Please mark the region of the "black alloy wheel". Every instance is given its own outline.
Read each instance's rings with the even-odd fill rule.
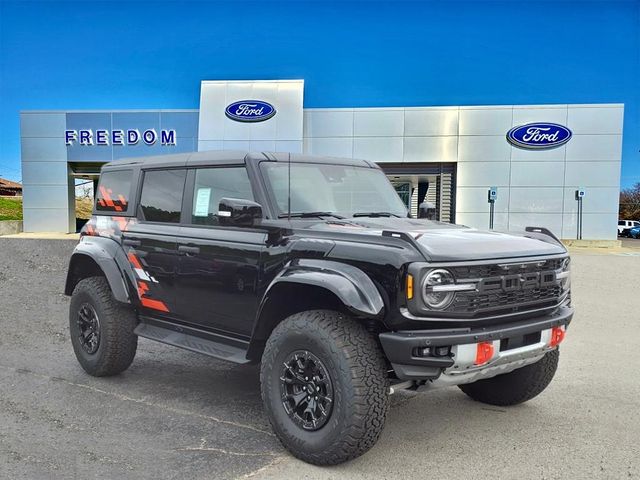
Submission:
[[[99,347],[100,343],[100,322],[95,309],[90,303],[83,303],[79,309],[77,318],[78,330],[78,338],[80,345],[85,352],[90,355],[95,354]]]
[[[280,384],[282,403],[286,413],[293,422],[304,430],[311,431],[318,430],[324,426],[330,417],[332,409],[333,397],[333,386],[326,367],[318,357],[306,350],[297,350],[290,354],[284,364]]]

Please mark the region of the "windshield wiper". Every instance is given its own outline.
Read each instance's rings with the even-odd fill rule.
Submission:
[[[327,212],[319,211],[317,212],[293,212],[289,214],[286,213],[278,215],[278,218],[288,218],[289,216],[292,218],[311,218],[328,216],[339,219],[344,219],[345,217],[336,214],[332,212]]]
[[[353,217],[386,217],[393,217],[402,218],[400,215],[389,212],[359,212],[353,214]]]

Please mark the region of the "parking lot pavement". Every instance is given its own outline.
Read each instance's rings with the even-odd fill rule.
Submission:
[[[67,258],[74,245],[73,241],[0,239],[0,478],[252,478],[483,478],[545,479],[558,478],[640,478],[640,348],[640,297],[640,252],[635,245],[621,250],[574,250],[573,255],[573,297],[578,313],[567,334],[556,379],[542,395],[526,404],[510,408],[497,408],[473,402],[455,388],[420,394],[401,392],[392,395],[393,404],[381,440],[367,455],[346,464],[329,468],[316,468],[293,459],[280,446],[270,430],[260,403],[257,367],[232,365],[141,339],[136,359],[128,371],[117,377],[98,379],[84,374],[74,358],[67,334],[67,298],[62,294]]]
[[[632,238],[621,238],[623,248],[639,249],[640,251],[640,238],[636,239]]]

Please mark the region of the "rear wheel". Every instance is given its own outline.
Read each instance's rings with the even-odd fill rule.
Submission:
[[[554,376],[557,369],[559,357],[559,349],[547,353],[543,358],[534,363],[505,374],[459,386],[462,391],[474,400],[492,405],[505,406],[514,405],[528,401],[542,392],[550,383]]]
[[[356,457],[370,449],[377,441],[383,428],[389,404],[388,393],[389,389],[385,362],[380,347],[362,325],[338,312],[318,310],[299,313],[287,318],[274,329],[266,345],[261,364],[261,386],[264,405],[274,431],[281,442],[293,455],[307,462],[320,465],[337,464]]]
[[[118,302],[114,299],[105,277],[90,277],[82,280],[77,284],[73,292],[70,304],[69,319],[71,341],[77,358],[83,369],[88,373],[94,376],[106,376],[115,375],[127,369],[134,359],[137,347],[137,337],[133,332],[137,322],[135,312],[128,306]]]

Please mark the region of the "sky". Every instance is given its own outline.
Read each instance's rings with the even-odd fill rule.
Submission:
[[[207,2],[203,1],[159,2],[35,2],[0,0],[0,176],[20,181],[19,110],[198,108],[200,80],[304,78],[304,107],[351,107],[578,103],[625,103],[622,182],[624,188],[640,181],[640,0],[564,2],[552,0],[488,2],[481,1],[345,2]]]

